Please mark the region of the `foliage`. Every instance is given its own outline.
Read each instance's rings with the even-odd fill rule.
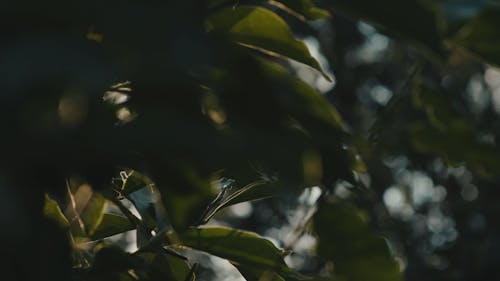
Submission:
[[[436,181],[452,187],[449,174],[461,168],[487,187],[498,180],[499,152],[495,144],[498,128],[495,119],[466,108],[474,104],[457,95],[464,82],[483,69],[499,64],[498,4],[488,2],[431,0],[321,1],[321,8],[310,0],[282,1],[219,0],[197,1],[53,1],[48,3],[21,1],[4,6],[0,12],[2,24],[0,99],[4,109],[0,112],[2,158],[0,170],[1,219],[6,245],[5,280],[196,280],[211,270],[198,261],[200,256],[216,256],[225,260],[247,280],[302,280],[389,281],[404,280],[404,258],[408,259],[407,278],[420,259],[431,256],[397,244],[414,236],[400,229],[410,225],[401,206],[399,210],[383,201],[412,170],[424,170]],[[366,21],[396,40],[393,56],[362,70],[347,60],[334,60],[352,52],[353,33],[342,37],[342,26],[330,50],[327,42],[322,45],[336,76],[300,37],[316,26],[337,20],[336,16]],[[284,204],[305,216],[291,232],[292,239],[276,245],[257,228],[239,227],[227,213],[239,203],[257,202],[261,204]],[[398,70],[388,76],[398,90],[371,115],[359,109],[362,103],[353,96],[362,77],[384,72],[384,67]],[[335,89],[325,94],[303,78],[307,70],[315,78],[337,83]],[[299,240],[308,234],[317,243],[304,253],[294,253]],[[462,198],[476,188],[462,171]],[[414,196],[414,210],[436,214],[443,205],[420,207]],[[409,161],[413,168],[387,164],[399,156]],[[428,167],[430,160],[440,164],[446,176]],[[460,201],[449,198],[460,219]],[[318,31],[311,38],[325,40]],[[445,280],[458,280],[462,277],[447,276]],[[428,226],[436,236],[436,224]],[[297,257],[308,262],[291,263]]]

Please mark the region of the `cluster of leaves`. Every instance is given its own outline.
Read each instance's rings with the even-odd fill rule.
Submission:
[[[21,211],[13,204],[3,204],[1,212],[22,214],[5,235],[18,241],[6,254],[13,257],[6,265],[15,280],[119,280],[196,280],[197,266],[181,253],[188,248],[226,259],[248,280],[401,280],[402,274],[384,239],[375,232],[368,212],[333,195],[333,189],[339,180],[350,182],[358,192],[371,193],[365,189],[367,169],[357,152],[371,162],[380,163],[379,153],[395,153],[385,140],[388,136],[387,129],[373,132],[378,138],[380,147],[373,148],[368,139],[358,140],[328,100],[315,89],[291,73],[286,61],[293,60],[314,69],[327,80],[332,79],[311,54],[305,43],[295,37],[286,19],[305,26],[307,21],[328,18],[329,12],[317,7],[309,0],[244,1],[218,0],[196,1],[112,1],[104,3],[83,0],[71,3],[53,1],[45,14],[40,15],[41,4],[34,1],[18,1],[0,12],[5,32],[5,43],[1,45],[1,101],[8,109],[0,113],[0,124],[9,131],[0,141],[3,155],[0,166],[7,199],[27,208]],[[387,0],[377,2],[332,0],[324,5],[335,11],[365,20],[417,47],[433,69],[443,67],[449,58],[464,50],[495,64],[500,63],[497,50],[496,5],[484,4],[473,17],[457,17],[451,13],[448,1]],[[290,268],[283,259],[289,254],[255,233],[239,229],[204,225],[221,210],[237,203],[278,196],[295,197],[310,186],[320,186],[321,193],[313,219],[304,226],[318,238],[317,253],[322,262],[318,272],[306,273]],[[498,160],[496,147],[478,141],[472,124],[464,118],[455,118],[450,101],[423,75],[412,75],[407,83],[414,93],[414,105],[425,117],[403,128],[415,153],[437,155],[452,164],[464,162],[481,175],[494,178]],[[130,253],[118,247],[108,237],[132,230],[136,233],[136,250]],[[35,259],[42,260],[50,248],[55,258],[24,271],[19,268],[28,267],[24,253],[37,248]],[[402,107],[396,97],[387,108]],[[383,118],[377,124],[384,127]]]

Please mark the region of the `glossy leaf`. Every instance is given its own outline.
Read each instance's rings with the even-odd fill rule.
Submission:
[[[289,269],[283,259],[285,253],[269,241],[252,232],[245,231],[224,227],[204,227],[202,228],[190,228],[185,232],[180,235],[182,244],[229,260],[235,263],[276,271],[285,276],[300,276]]]
[[[311,55],[306,45],[302,42],[294,38],[292,32],[286,22],[273,12],[264,8],[252,6],[238,6],[235,8],[226,8],[216,12],[208,17],[207,24],[209,32],[225,36],[230,40],[245,46],[259,50],[269,54],[286,57],[308,65],[323,73],[328,80],[332,80],[322,70],[320,65]]]

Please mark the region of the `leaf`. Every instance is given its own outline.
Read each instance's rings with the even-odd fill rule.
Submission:
[[[92,236],[97,227],[100,225],[103,218],[104,213],[104,209],[106,202],[106,200],[101,194],[93,192],[92,196],[86,205],[80,217],[84,223],[86,231],[89,236]]]
[[[192,275],[191,268],[185,259],[178,258],[166,253],[161,252],[159,253],[142,253],[138,255],[147,262],[147,272],[144,273],[147,277],[146,280],[155,281],[169,280],[176,281],[191,281],[195,280],[194,275]]]
[[[131,278],[130,271],[144,267],[144,261],[136,255],[127,253],[116,247],[101,247],[95,255],[93,265],[87,273],[89,278],[83,280],[97,280],[101,281],[116,280],[137,280],[137,278]]]
[[[122,178],[122,185],[120,190],[119,191],[122,196],[126,196],[138,190],[151,185],[153,184],[151,180],[147,177],[140,173],[136,171],[131,171],[127,173],[126,171],[122,171],[120,174]]]
[[[389,33],[394,34],[420,46],[430,54],[439,57],[444,53],[442,43],[440,32],[441,19],[439,17],[437,12],[438,8],[430,1],[408,0],[389,0],[375,1],[353,0],[334,0],[329,1],[335,10],[347,13],[359,19],[364,20]]]
[[[235,8],[225,8],[210,15],[207,20],[207,24],[209,32],[226,36],[230,40],[247,47],[259,50],[271,55],[287,57],[310,66],[323,74],[327,80],[331,81],[331,78],[322,70],[320,65],[310,54],[305,44],[299,40],[295,39],[289,27],[285,21],[273,12],[265,8],[250,6],[239,6]]]
[[[156,190],[151,186],[149,187],[145,187],[128,194],[127,197],[133,204],[139,213],[141,217],[142,223],[148,226],[151,230],[155,228],[156,224],[155,203],[156,205],[157,199],[154,197],[158,196],[155,194]]]
[[[238,203],[246,201],[255,200],[267,197],[274,196],[270,192],[272,191],[269,186],[265,181],[257,181],[240,188],[234,187],[223,187],[215,199],[208,205],[201,218],[201,224],[205,224],[221,209],[228,206]],[[265,190],[262,189],[262,186],[266,186],[264,188]],[[271,191],[266,193],[265,191]]]
[[[229,260],[235,263],[263,269],[273,270],[284,276],[300,276],[293,272],[285,263],[283,259],[284,252],[276,247],[273,243],[268,240],[261,237],[255,233],[224,227],[210,227],[194,228],[194,227],[179,235],[183,245],[215,255]]]
[[[496,10],[484,12],[469,20],[449,41],[451,43],[456,46],[462,47],[483,59],[488,63],[498,66],[500,66],[500,53],[497,51],[500,47],[500,31],[498,27],[500,24],[500,11]]]
[[[313,140],[318,151],[310,150],[311,154],[315,154],[320,166],[317,172],[324,184],[329,185],[340,178],[347,180],[351,180],[352,176],[351,165],[357,163],[352,163],[350,153],[345,150],[343,142],[346,135],[344,123],[335,107],[322,95],[308,84],[285,72],[283,68],[276,64],[267,62],[263,62],[263,69],[273,80],[278,90],[271,92],[279,101],[281,106],[294,118]],[[319,183],[309,182],[309,185],[315,185]],[[304,166],[307,161],[303,161]]]
[[[276,84],[283,88],[283,91],[277,91],[273,93],[280,102],[281,105],[296,118],[303,122],[307,122],[307,126],[316,123],[320,125],[326,125],[335,130],[341,129],[343,125],[342,118],[334,106],[319,92],[305,82],[286,72],[284,68],[277,64],[261,60],[262,66],[262,70],[274,80]]]
[[[268,281],[284,281],[284,279],[273,271],[268,271],[253,267],[249,266],[235,264],[234,266],[235,266],[245,279],[247,281],[259,281],[263,280]]]
[[[370,228],[369,217],[365,212],[347,203],[333,202],[323,202],[320,206],[318,211],[314,217],[315,229],[319,239],[317,248],[318,254],[325,258],[332,260],[335,264],[335,273],[345,278],[346,281],[373,280],[396,281],[402,280],[402,275],[396,262],[392,257],[386,242],[382,237],[375,234]]]
[[[50,219],[55,221],[61,228],[67,228],[69,227],[69,223],[67,219],[64,215],[57,202],[49,197],[46,193],[45,195],[44,214],[44,216]]]
[[[272,4],[278,2],[284,5],[295,13],[301,16],[307,20],[314,20],[326,18],[330,16],[330,14],[327,10],[321,9],[315,6],[311,0],[278,0],[274,1],[268,1]]]
[[[104,214],[102,220],[100,224],[95,230],[91,237],[92,240],[98,240],[134,229],[135,227],[125,216],[114,214],[106,213],[108,214]]]
[[[293,15],[302,20],[314,20],[326,18],[330,16],[330,13],[326,10],[316,7],[311,0],[270,0],[250,1],[246,1],[252,4],[258,4],[264,6],[268,4],[272,5]],[[245,2],[245,0],[235,1],[237,0],[208,0],[208,8],[216,8],[226,6],[236,7],[240,4],[245,4]]]

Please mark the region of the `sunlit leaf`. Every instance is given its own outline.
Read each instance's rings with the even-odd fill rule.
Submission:
[[[229,260],[236,263],[275,271],[285,276],[301,276],[292,271],[285,263],[283,259],[285,253],[276,247],[273,243],[268,240],[261,237],[255,233],[241,230],[224,227],[204,227],[202,228],[190,228],[185,232],[180,235],[182,244]]]
[[[44,213],[45,217],[46,217],[55,221],[59,226],[63,228],[67,228],[69,227],[69,223],[67,219],[64,215],[61,209],[56,201],[52,199],[46,194],[45,196]]]
[[[208,17],[207,24],[209,32],[226,36],[229,39],[245,46],[263,51],[270,54],[287,57],[308,65],[320,71],[328,80],[332,80],[322,70],[320,65],[310,54],[305,44],[295,38],[286,22],[273,12],[265,8],[250,6],[238,6],[235,8],[226,8],[216,12]]]
[[[323,9],[316,7],[311,0],[275,0],[277,1],[270,0],[271,3],[279,2],[279,3],[292,11],[300,17],[302,17],[307,20],[314,20],[319,19],[326,18],[330,16],[329,12]]]
[[[106,199],[100,194],[94,192],[91,198],[85,207],[81,215],[82,220],[84,224],[88,235],[93,235],[95,230],[100,225],[103,218],[104,213],[104,208],[106,203]]]

